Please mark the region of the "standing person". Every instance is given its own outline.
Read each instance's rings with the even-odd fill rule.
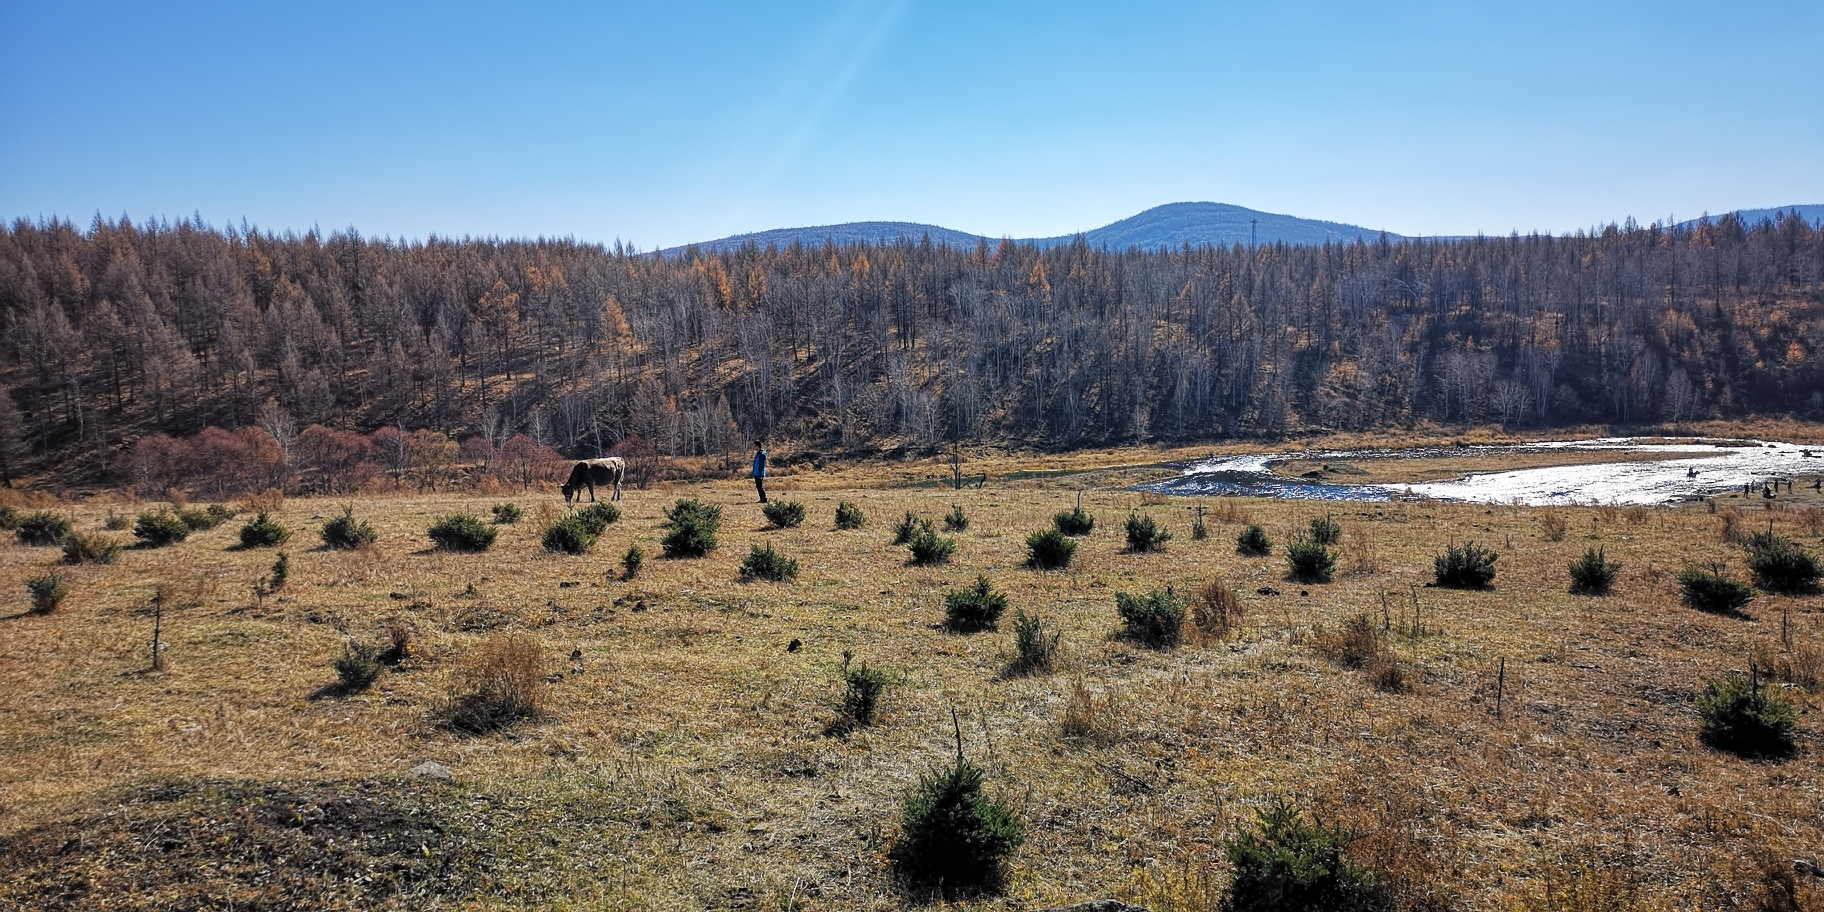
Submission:
[[[751,474],[761,503],[767,503],[768,499],[764,487],[764,481],[767,469],[767,454],[762,441],[756,439],[754,443],[756,450],[753,456]]]

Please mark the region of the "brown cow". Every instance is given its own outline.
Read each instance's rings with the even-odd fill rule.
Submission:
[[[599,459],[580,461],[575,464],[567,480],[561,487],[566,503],[570,503],[573,497],[580,499],[580,490],[587,487],[591,503],[595,500],[595,486],[613,483],[612,499],[619,501],[626,473],[625,462],[622,457],[607,457]]]

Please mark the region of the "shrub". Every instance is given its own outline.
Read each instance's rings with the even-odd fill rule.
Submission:
[[[1090,742],[1107,743],[1120,736],[1119,718],[1115,713],[1106,711],[1110,708],[1110,697],[1099,702],[1081,678],[1075,678],[1071,683],[1069,696],[1060,718],[1060,730],[1065,737]]]
[[[1339,631],[1331,632],[1320,627],[1315,634],[1317,650],[1332,660],[1351,668],[1364,668],[1381,656],[1381,633],[1365,613],[1359,613],[1345,620]]]
[[[1267,555],[1271,552],[1272,543],[1264,529],[1257,524],[1250,524],[1237,537],[1237,553],[1246,556],[1258,557]]]
[[[1770,592],[1785,594],[1800,594],[1810,592],[1818,587],[1821,571],[1817,560],[1793,540],[1770,533],[1753,534],[1746,542],[1749,552],[1747,562],[1757,587]]]
[[[1391,654],[1383,652],[1366,666],[1367,677],[1376,690],[1391,693],[1404,693],[1411,689],[1406,665]]]
[[[269,487],[256,494],[249,495],[240,502],[240,509],[244,512],[275,512],[284,506],[284,494],[278,487]]]
[[[674,506],[665,510],[670,529],[661,541],[662,550],[668,556],[676,558],[689,558],[700,557],[719,546],[714,535],[719,530],[721,507],[705,504],[694,498],[677,500]]]
[[[118,556],[121,549],[120,544],[108,536],[72,531],[62,539],[63,562],[67,564],[79,564],[87,562],[106,564],[112,563]]]
[[[354,518],[352,505],[345,505],[342,513],[326,522],[320,530],[320,535],[324,545],[332,549],[343,550],[354,549],[373,544],[377,539],[377,534],[370,524],[364,521],[358,521]]]
[[[332,666],[337,673],[340,686],[345,690],[352,691],[364,690],[376,680],[384,669],[379,648],[351,639],[345,644],[344,653],[332,660]]]
[[[624,579],[630,580],[636,577],[643,566],[644,558],[644,551],[638,545],[630,545],[622,558],[622,563]]]
[[[140,513],[135,521],[133,533],[147,547],[161,547],[184,541],[192,531],[191,527],[175,513],[166,507]]]
[[[282,590],[288,581],[290,565],[288,553],[278,552],[274,563],[271,568],[267,586],[268,592],[276,592]]]
[[[205,531],[215,528],[232,515],[230,511],[217,503],[206,508],[181,508],[176,511],[177,517],[192,531]]]
[[[0,504],[0,531],[13,531],[19,528],[22,517],[16,508],[10,505]],[[110,510],[110,518],[114,515]]]
[[[866,727],[873,723],[880,697],[892,682],[885,671],[863,663],[852,663],[852,654],[845,651],[842,669],[842,676],[845,688],[839,709],[842,716],[838,728]]]
[[[1326,826],[1319,820],[1308,823],[1296,807],[1283,798],[1271,806],[1256,812],[1256,820],[1225,843],[1225,853],[1233,871],[1232,880],[1218,907],[1223,912],[1252,912],[1256,910],[1337,910],[1341,912],[1367,912],[1391,908],[1373,873],[1352,863],[1344,855],[1350,839],[1343,831]]]
[[[1027,546],[1029,553],[1028,566],[1043,570],[1061,569],[1069,567],[1078,544],[1060,530],[1052,528],[1033,533],[1027,539]]]
[[[1180,643],[1183,622],[1186,616],[1187,602],[1169,587],[1163,590],[1152,590],[1143,596],[1136,596],[1123,592],[1116,592],[1116,609],[1123,622],[1125,636],[1151,648],[1169,648]]]
[[[552,553],[583,554],[596,541],[597,536],[579,516],[572,514],[547,527],[541,536],[541,543],[545,550]]]
[[[260,512],[255,519],[242,526],[239,535],[243,548],[266,547],[278,546],[288,540],[290,533],[266,512]]]
[[[491,511],[494,524],[516,524],[523,518],[523,510],[516,503],[506,502],[493,505]]]
[[[592,537],[600,536],[608,526],[617,522],[622,516],[617,506],[605,501],[598,501],[576,511],[573,515],[576,520],[582,524]]]
[[[478,517],[468,514],[450,514],[438,518],[428,529],[428,536],[437,548],[448,551],[477,553],[485,551],[496,541],[498,530],[485,523]]]
[[[1293,540],[1285,550],[1289,576],[1296,580],[1312,583],[1330,583],[1337,559],[1337,554],[1315,539],[1300,536]]]
[[[912,558],[912,564],[922,566],[949,562],[956,549],[956,539],[938,535],[932,523],[928,520],[920,520],[918,528],[908,543]]]
[[[1071,510],[1057,513],[1054,517],[1054,524],[1057,530],[1066,536],[1080,536],[1088,534],[1094,529],[1094,517],[1082,508],[1080,504]]]
[[[773,526],[780,529],[795,527],[802,523],[806,514],[806,508],[802,503],[793,501],[772,501],[762,506],[762,513]]]
[[[763,549],[756,545],[750,546],[750,553],[743,561],[740,567],[740,576],[744,579],[757,579],[771,581],[779,581],[795,579],[799,571],[798,562],[774,551],[770,542]]]
[[[920,527],[920,522],[912,511],[908,510],[902,518],[894,523],[892,528],[894,533],[893,545],[905,545],[909,543]]]
[[[1002,862],[1025,842],[1025,824],[1011,808],[982,791],[984,772],[979,766],[959,756],[957,760],[921,775],[919,783],[903,800],[900,842],[894,847],[893,858],[911,882],[971,888],[992,885],[1000,879]]]
[[[866,520],[864,512],[854,503],[843,499],[837,506],[835,516],[835,525],[838,530],[851,530],[860,528],[864,525]]]
[[[1342,530],[1340,524],[1327,514],[1327,516],[1310,519],[1307,537],[1312,541],[1322,545],[1333,545],[1340,541]]]
[[[71,589],[66,579],[55,571],[25,580],[25,586],[30,596],[32,608],[31,612],[35,614],[48,614],[55,611],[70,593]]]
[[[1047,630],[1040,618],[1017,610],[1012,622],[1016,655],[1007,672],[1013,675],[1040,674],[1048,673],[1052,670],[1061,636],[1061,631]]]
[[[970,521],[960,504],[952,503],[950,512],[943,519],[946,531],[957,532],[965,531],[969,525]]]
[[[484,643],[462,670],[459,686],[446,704],[443,714],[446,724],[459,731],[480,734],[500,729],[518,720],[536,717],[543,711],[546,699],[542,649],[532,640],[521,637],[495,636]]]
[[[27,545],[41,547],[58,545],[71,529],[71,523],[66,519],[48,511],[37,511],[17,518],[16,535],[18,540]]]
[[[1793,750],[1792,732],[1797,716],[1793,701],[1778,687],[1760,685],[1758,671],[1751,670],[1751,674],[1732,672],[1723,678],[1709,680],[1695,702],[1703,723],[1701,736],[1709,746],[1743,756],[1780,756]]]
[[[1151,516],[1131,513],[1125,523],[1125,532],[1128,549],[1133,552],[1142,553],[1161,549],[1162,545],[1172,537],[1169,533],[1158,527]]]
[[[1571,592],[1599,596],[1607,595],[1620,571],[1621,565],[1617,562],[1607,560],[1604,548],[1587,548],[1582,558],[1568,565],[1568,571],[1572,581]]]
[[[1225,640],[1241,623],[1247,612],[1242,600],[1223,578],[1218,577],[1205,584],[1190,601],[1189,608],[1192,625],[1202,635],[1213,640]]]
[[[415,631],[413,627],[404,623],[395,622],[387,625],[388,647],[377,656],[381,662],[389,666],[396,667],[418,654],[418,649],[414,641]]]
[[[965,633],[995,628],[1007,605],[1006,595],[995,590],[984,575],[978,575],[978,579],[970,589],[949,591],[945,596],[946,627],[953,632]]]
[[[1479,546],[1471,540],[1459,548],[1454,542],[1448,545],[1446,551],[1434,557],[1434,573],[1436,584],[1445,588],[1479,589],[1488,587],[1496,575],[1494,565],[1498,558],[1498,553]]]
[[[1548,512],[1541,516],[1540,522],[1542,534],[1549,542],[1561,542],[1566,534],[1567,524],[1563,517],[1556,512]]]
[[[108,531],[127,531],[130,527],[130,521],[127,516],[110,509],[103,523],[103,528]]]
[[[1688,607],[1711,613],[1726,614],[1739,614],[1755,595],[1750,587],[1715,572],[1689,566],[1678,575],[1682,599]]]

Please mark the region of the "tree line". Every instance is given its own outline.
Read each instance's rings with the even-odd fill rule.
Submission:
[[[477,436],[497,446],[517,434],[568,457],[596,456],[636,434],[667,455],[725,456],[756,436],[787,438],[808,449],[860,454],[979,441],[1057,448],[1139,441],[1183,442],[1304,432],[1499,422],[1510,427],[1671,422],[1714,416],[1781,415],[1824,418],[1824,232],[1795,217],[1750,226],[1731,216],[1693,227],[1621,225],[1578,234],[1113,252],[1078,242],[1045,250],[1012,242],[959,247],[909,241],[654,254],[569,240],[368,239],[355,232],[281,234],[188,221],[17,221],[0,233],[0,471],[91,481],[125,472],[120,460],[142,438],[284,424],[368,435],[379,428],[426,430],[453,441]]]

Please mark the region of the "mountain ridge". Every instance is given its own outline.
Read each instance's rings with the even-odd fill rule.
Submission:
[[[1177,202],[1153,207],[1133,216],[1080,233],[1040,238],[1010,238],[1016,243],[1033,244],[1043,249],[1068,244],[1081,235],[1090,245],[1118,249],[1134,247],[1151,250],[1179,247],[1183,244],[1225,246],[1234,244],[1269,243],[1315,244],[1359,238],[1371,240],[1384,232],[1347,224],[1258,211],[1235,205],[1207,202]],[[921,223],[886,221],[868,221],[809,227],[770,229],[662,249],[661,253],[672,254],[691,249],[722,251],[738,248],[747,243],[785,247],[794,242],[809,246],[822,244],[826,238],[840,244],[865,240],[871,243],[890,243],[903,239],[917,242],[928,236],[935,243],[969,247],[981,242],[997,245],[1002,239]],[[1389,238],[1401,236],[1387,231]]]
[[[1329,242],[1372,241],[1384,234],[1391,240],[1403,239],[1401,234],[1349,224],[1255,210],[1232,204],[1208,202],[1176,202],[1153,207],[1128,218],[1074,234],[1037,238],[996,238],[923,223],[892,221],[868,221],[804,227],[770,229],[666,248],[658,252],[669,255],[693,249],[724,252],[751,243],[759,247],[818,246],[828,240],[840,244],[863,242],[882,244],[905,240],[968,248],[982,242],[994,245],[1004,239],[1045,249],[1068,244],[1081,237],[1091,246],[1119,250],[1134,248],[1156,250],[1192,246],[1222,246],[1281,243],[1312,246]],[[1732,214],[1751,225],[1794,211],[1810,225],[1824,224],[1824,204],[1797,204],[1770,208],[1745,209],[1678,222],[1677,227],[1688,228]],[[1459,238],[1438,236],[1445,241]]]

